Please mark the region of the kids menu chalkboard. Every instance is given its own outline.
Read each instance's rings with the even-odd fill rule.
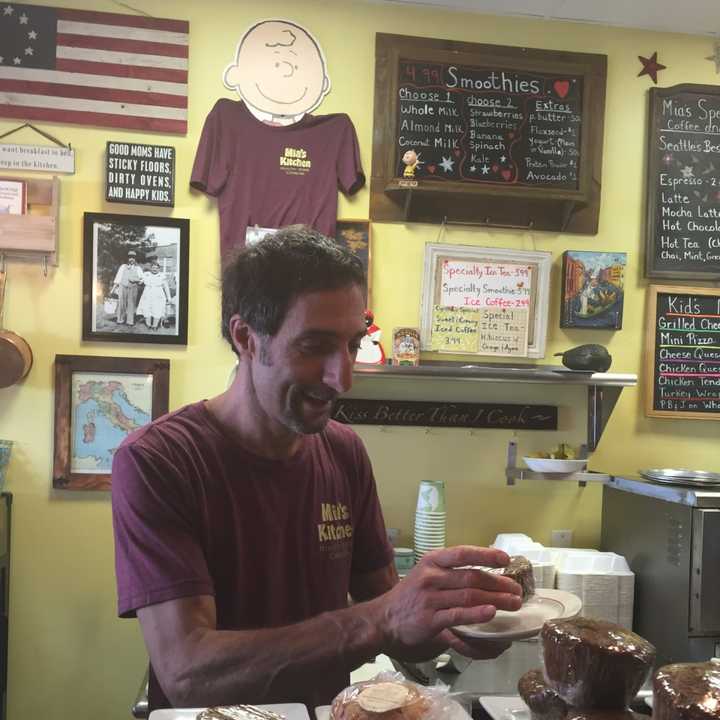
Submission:
[[[378,33],[376,39],[375,121],[371,186],[371,215],[374,220],[465,222],[501,227],[596,232],[599,207],[606,64],[606,56],[416,38]]]
[[[650,89],[650,105],[648,143],[646,276],[685,279],[704,279],[720,277],[720,87],[686,84],[667,88]]]
[[[647,329],[646,412],[648,416],[720,420],[720,289],[677,286],[650,286]]]

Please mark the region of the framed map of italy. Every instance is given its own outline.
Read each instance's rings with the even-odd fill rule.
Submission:
[[[53,478],[53,488],[69,490],[109,490],[113,457],[116,449],[128,435],[166,412],[168,407],[168,387],[169,361],[165,360],[57,355],[55,363],[55,452]]]

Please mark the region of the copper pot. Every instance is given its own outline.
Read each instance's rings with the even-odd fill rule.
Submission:
[[[17,383],[25,377],[32,367],[33,359],[31,347],[22,337],[11,331],[0,329],[0,389]],[[0,271],[0,328],[1,326],[6,274]]]

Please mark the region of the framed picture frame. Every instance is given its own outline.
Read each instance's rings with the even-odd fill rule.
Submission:
[[[618,330],[622,328],[624,296],[624,282],[627,263],[627,254],[623,252],[581,251],[567,250],[562,255],[562,280],[560,322],[560,328],[605,329]]]
[[[187,345],[188,299],[189,219],[103,213],[84,213],[83,306],[83,341],[99,341]]]
[[[425,247],[425,262],[421,310],[421,350],[452,354],[540,358],[545,356],[549,300],[551,253],[544,251],[528,251],[470,246],[427,243]]]
[[[168,411],[169,389],[169,361],[164,359],[55,355],[55,403],[53,488],[61,490],[109,490],[111,483],[111,469],[114,452],[127,435]]]
[[[363,219],[338,219],[336,226],[335,241],[357,255],[362,262],[366,273],[368,286],[367,290],[366,307],[371,307],[371,267],[372,249],[371,242],[370,221]]]

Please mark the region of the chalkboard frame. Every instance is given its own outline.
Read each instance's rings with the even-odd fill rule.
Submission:
[[[655,267],[656,251],[657,186],[655,182],[658,178],[660,166],[654,143],[656,134],[660,129],[657,124],[661,102],[664,98],[685,93],[691,94],[720,96],[720,86],[686,83],[664,88],[650,88],[649,96],[648,126],[646,151],[647,155],[646,190],[646,212],[645,223],[646,243],[645,276],[649,278],[689,280],[707,280],[720,279],[720,270],[697,270],[693,271],[673,270],[660,270]]]
[[[720,413],[663,410],[659,410],[654,407],[656,337],[656,329],[658,295],[663,294],[694,295],[720,298],[720,288],[700,287],[691,286],[649,285],[648,292],[646,328],[645,387],[645,413],[647,417],[720,421]]]
[[[441,258],[461,261],[524,264],[532,265],[536,271],[536,282],[533,286],[531,302],[531,316],[532,338],[528,337],[527,358],[543,358],[545,354],[549,309],[550,277],[552,261],[552,253],[545,251],[528,251],[500,248],[426,243],[425,248],[425,258],[421,310],[421,350],[445,353],[445,351],[431,350],[431,335],[434,295],[438,282],[438,263]],[[459,354],[484,356],[480,353],[459,353]]]
[[[372,166],[371,179],[370,220],[385,222],[406,222],[457,223],[517,229],[560,231],[587,234],[597,234],[600,204],[603,137],[607,59],[605,55],[492,45],[377,33]],[[577,190],[562,190],[548,186],[500,186],[426,180],[404,181],[396,177],[394,136],[398,105],[398,77],[400,60],[410,58],[418,61],[445,62],[481,68],[488,67],[520,71],[556,73],[583,77],[583,92],[579,185]]]

